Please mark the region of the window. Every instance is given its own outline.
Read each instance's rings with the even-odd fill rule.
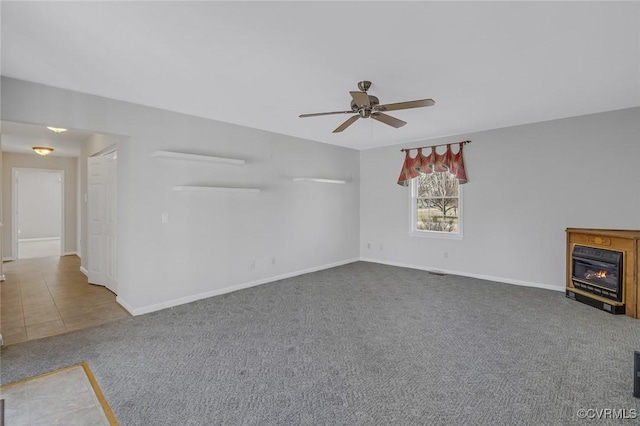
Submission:
[[[462,238],[462,188],[454,175],[448,172],[434,172],[430,174],[422,174],[411,180],[411,234],[418,236],[430,236],[448,238]]]

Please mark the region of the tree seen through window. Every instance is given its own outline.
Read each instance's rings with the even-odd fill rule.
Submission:
[[[460,209],[459,185],[458,181],[454,175],[448,172],[434,172],[430,174],[422,174],[415,179],[415,211],[416,215],[415,230],[420,231],[432,231],[450,233],[459,233],[459,221]]]

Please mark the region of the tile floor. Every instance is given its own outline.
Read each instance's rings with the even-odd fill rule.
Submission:
[[[5,345],[13,344],[95,326],[129,316],[128,312],[115,301],[116,296],[104,287],[88,284],[87,277],[80,272],[80,259],[76,256],[34,258],[33,259],[25,259],[9,262],[4,262],[3,267],[6,281],[0,283],[0,329]]]
[[[113,414],[86,362],[29,379],[5,385],[0,387],[0,397],[5,400],[5,424],[14,426],[31,425],[117,425],[118,423]]]

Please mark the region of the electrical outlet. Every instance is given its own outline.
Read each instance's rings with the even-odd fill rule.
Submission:
[[[276,263],[276,257],[274,257],[276,256],[272,257],[271,262],[272,265],[275,265]]]
[[[250,260],[248,268],[250,270],[255,269],[256,263],[255,265],[255,260]]]
[[[446,260],[447,258],[448,260],[449,254],[446,250],[443,254],[443,256]]]
[[[165,224],[168,223],[169,223],[169,214],[167,213],[162,213],[161,216],[161,223]]]
[[[383,251],[384,249],[383,245],[381,243],[380,247],[380,251]]]
[[[371,243],[367,243],[367,249],[371,249]]]

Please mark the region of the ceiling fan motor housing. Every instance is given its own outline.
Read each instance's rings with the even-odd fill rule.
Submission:
[[[376,96],[368,95],[369,102],[370,106],[368,107],[359,107],[353,99],[351,102],[351,107],[352,111],[357,112],[363,118],[368,118],[374,110],[379,104],[379,100]]]

